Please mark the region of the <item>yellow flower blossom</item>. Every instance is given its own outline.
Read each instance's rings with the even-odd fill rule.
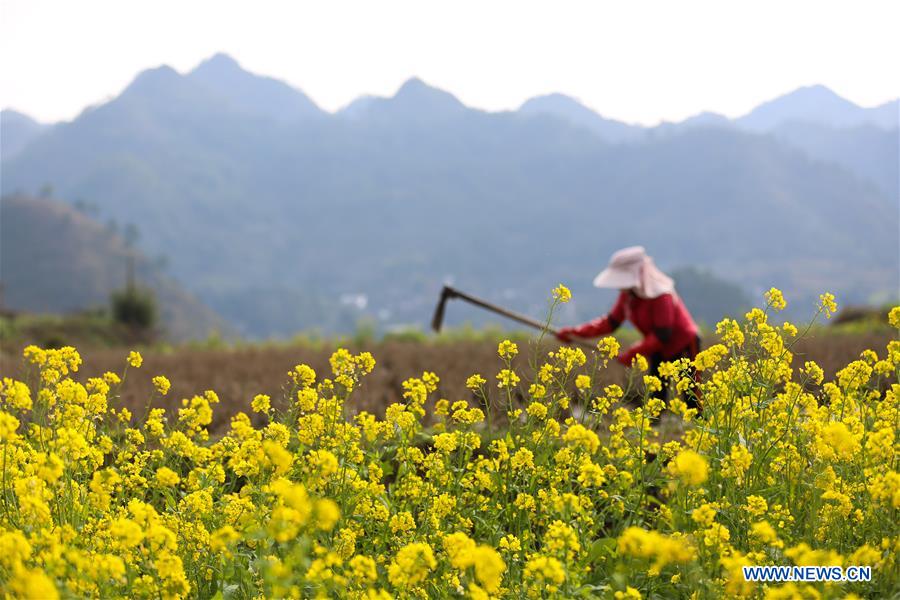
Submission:
[[[425,543],[415,542],[401,548],[388,568],[388,576],[391,583],[400,588],[407,588],[418,585],[426,580],[430,573],[437,565],[431,546]]]
[[[271,409],[270,396],[262,394],[257,394],[253,399],[251,403],[251,408],[254,412],[259,413],[268,413]]]
[[[541,555],[535,555],[530,558],[526,564],[524,572],[525,580],[529,582],[538,590],[545,590],[551,593],[555,593],[560,585],[564,583],[566,579],[566,573],[561,562],[557,558]]]
[[[27,569],[21,567],[13,571],[12,577],[7,583],[7,593],[13,598],[49,600],[56,600],[60,597],[56,587],[51,579],[45,572],[40,569]]]
[[[893,306],[889,312],[888,317],[889,324],[896,329],[900,329],[900,306]]]
[[[668,470],[670,474],[689,485],[699,485],[706,481],[708,476],[708,464],[705,458],[693,450],[682,450],[669,464]]]
[[[727,354],[727,349],[722,344],[716,344],[698,353],[693,362],[694,367],[698,370],[702,371],[710,369],[717,365]]]
[[[167,394],[171,386],[170,381],[164,376],[160,375],[152,378],[152,382],[157,392],[164,396]]]
[[[471,390],[476,391],[480,389],[486,382],[484,378],[477,374],[476,374],[469,377],[466,382],[466,387]]]
[[[509,369],[503,369],[497,374],[498,383],[498,387],[503,388],[511,388],[516,386],[520,380],[517,374],[513,371]]]
[[[572,424],[563,436],[563,440],[574,446],[582,448],[591,454],[596,452],[600,444],[598,436],[592,431],[579,424]]]
[[[768,511],[768,505],[765,499],[757,495],[748,495],[746,501],[746,505],[745,507],[748,513],[754,516],[760,516]]]
[[[140,368],[143,362],[143,358],[139,352],[135,351],[131,351],[127,358],[127,362],[131,367],[136,368]]]
[[[507,359],[511,359],[516,356],[518,352],[518,348],[516,344],[507,339],[501,342],[498,347],[498,353],[501,358]]]
[[[171,487],[177,485],[181,480],[179,475],[168,467],[160,467],[156,472],[156,479],[159,484],[164,487]]]
[[[297,364],[280,383],[284,410],[273,411],[274,399],[256,397],[250,406],[268,416],[255,419],[209,389],[166,410],[160,396],[172,384],[130,372],[127,390],[114,373],[78,375],[82,360],[74,348],[26,348],[21,378],[0,377],[0,585],[8,595],[185,598],[248,589],[261,597],[345,597],[363,599],[442,597],[503,598],[565,597],[588,593],[635,599],[643,589],[664,597],[831,594],[838,588],[755,584],[745,581],[740,568],[749,564],[871,565],[874,577],[862,590],[874,597],[888,596],[900,583],[895,556],[900,552],[893,515],[900,507],[896,425],[900,406],[900,340],[863,352],[832,376],[799,352],[814,354],[802,343],[794,348],[795,326],[768,324],[766,311],[753,309],[740,321],[727,319],[717,327],[721,342],[695,358],[704,378],[695,384],[690,358],[664,362],[656,374],[622,374],[606,367],[619,348],[613,337],[601,342],[592,361],[578,348],[556,347],[530,369],[499,376],[500,394],[476,374],[466,382],[478,398],[434,399],[440,379],[430,370],[404,381],[382,412],[361,382],[376,364],[372,355],[339,350],[330,355],[331,378],[318,379],[311,367]],[[151,383],[158,392],[132,404],[129,386]],[[653,396],[665,381],[678,391],[668,404]],[[506,367],[519,348],[505,342],[496,347]],[[693,392],[702,396],[702,413],[686,404]]]
[[[760,521],[751,525],[750,534],[751,539],[761,544],[776,547],[782,547],[783,543],[778,538],[778,536],[774,528],[766,521]]]
[[[817,447],[821,455],[828,459],[832,458],[836,456],[842,459],[851,459],[859,450],[860,444],[857,436],[853,434],[843,422],[831,422],[822,429],[821,435],[818,439]]]
[[[554,300],[563,303],[568,303],[571,299],[572,295],[569,289],[560,283],[552,292],[552,296]]]
[[[765,295],[766,300],[768,305],[776,311],[782,311],[787,305],[782,293],[779,289],[772,287]]]
[[[637,527],[627,527],[617,541],[618,551],[626,555],[655,560],[653,568],[658,572],[670,563],[686,563],[692,560],[694,556],[694,550],[686,541],[670,537],[655,531],[650,531]]]
[[[599,353],[609,359],[615,358],[619,354],[620,348],[619,342],[613,337],[608,336],[599,340],[597,345]]]
[[[745,338],[740,326],[735,320],[726,318],[718,323],[716,327],[716,332],[720,337],[723,343],[729,347],[740,347],[743,345]]]
[[[826,318],[830,318],[838,309],[834,295],[830,293],[824,293],[819,296],[819,304],[820,310],[825,314]]]

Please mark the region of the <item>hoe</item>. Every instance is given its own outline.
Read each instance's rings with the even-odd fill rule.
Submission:
[[[479,298],[458,290],[446,284],[442,290],[439,301],[436,307],[432,321],[432,327],[435,332],[439,332],[443,322],[446,304],[448,300],[456,298],[536,329],[548,332],[555,335],[558,331],[547,324],[496,305]],[[573,340],[574,343],[586,349],[595,350],[595,346],[581,340]]]

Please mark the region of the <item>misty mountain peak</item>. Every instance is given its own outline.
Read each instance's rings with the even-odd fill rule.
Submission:
[[[212,73],[226,73],[236,71],[243,71],[242,67],[234,58],[227,54],[220,52],[205,60],[198,65],[192,72],[192,74],[205,71]]]
[[[397,95],[401,95],[419,92],[430,88],[421,78],[414,76],[404,82],[398,90]]]
[[[553,110],[582,110],[591,111],[587,107],[573,97],[560,93],[553,93],[532,97],[524,102],[519,109],[521,112],[537,112]]]
[[[363,95],[355,99],[335,113],[341,117],[353,119],[363,118],[367,114],[371,107],[382,99],[372,95]]]
[[[147,69],[138,74],[125,91],[126,94],[130,92],[139,92],[158,89],[176,85],[182,80],[182,76],[170,66],[166,65],[162,65],[154,68]]]
[[[829,88],[820,84],[809,86],[804,86],[780,98],[781,103],[785,105],[789,103],[803,109],[817,107],[819,111],[842,111],[853,112],[858,111],[860,107],[839,95]]]
[[[204,93],[203,88],[199,89],[188,79],[169,66],[164,65],[154,68],[148,69],[138,74],[120,96],[109,103],[87,111],[92,114],[99,111],[104,112],[105,107],[115,107],[114,111],[123,107],[134,107],[139,106],[152,111],[167,111],[176,107],[186,109],[200,105],[206,105],[209,101],[209,95]]]
[[[710,111],[703,111],[685,119],[682,123],[682,125],[702,126],[728,126],[731,124],[729,119],[722,114]]]
[[[246,114],[270,118],[284,122],[291,122],[321,116],[322,112],[305,94],[282,81],[269,77],[258,75],[245,70],[235,59],[224,53],[217,53],[197,66],[188,76],[193,81],[202,85],[222,98],[232,107]]]
[[[605,118],[584,105],[575,98],[559,93],[552,93],[531,98],[525,101],[518,110],[519,114],[525,116],[549,115],[568,122],[573,125],[591,130],[608,141],[619,142],[637,139],[642,133],[642,128],[617,121]]]
[[[450,110],[454,111],[463,109],[464,105],[452,94],[427,84],[418,77],[412,77],[403,84],[392,99],[392,102],[406,108],[430,111],[428,112]]]
[[[589,108],[573,97],[559,93],[551,93],[530,98],[523,103],[518,110],[520,114],[527,115],[547,114],[555,116],[579,125],[585,125],[591,123],[596,123],[598,119],[606,121],[603,117]]]
[[[455,96],[443,90],[429,85],[417,77],[412,77],[401,85],[393,97],[381,97],[366,95],[358,97],[336,113],[341,117],[354,120],[373,118],[380,120],[385,119],[392,122],[399,121],[418,121],[427,120],[435,117],[459,114],[467,109]]]
[[[800,88],[762,104],[743,117],[737,120],[738,124],[752,130],[769,130],[783,123],[794,121],[810,121],[842,127],[856,125],[867,120],[866,110],[842,97],[824,85],[813,85]]]
[[[0,117],[4,122],[11,121],[23,122],[37,126],[41,126],[41,123],[26,114],[11,108],[5,108],[0,111]]]
[[[828,87],[822,84],[813,84],[815,85],[803,86],[787,94],[782,97],[789,97],[821,100],[830,99],[837,99],[845,103],[849,103]]]
[[[50,126],[41,123],[27,115],[18,111],[10,109],[3,109],[0,113],[0,128],[2,140],[0,144],[0,155],[3,159],[7,159],[23,148]]]

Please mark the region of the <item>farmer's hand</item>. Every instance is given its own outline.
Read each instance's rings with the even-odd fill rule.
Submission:
[[[572,338],[575,334],[575,329],[571,327],[565,327],[558,330],[556,334],[557,339],[561,342],[566,343],[572,343]]]
[[[631,348],[619,354],[616,359],[619,363],[626,367],[631,367],[634,359],[637,354],[637,351]]]

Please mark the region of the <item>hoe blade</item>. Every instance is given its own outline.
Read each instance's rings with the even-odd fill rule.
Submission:
[[[454,296],[452,289],[448,286],[444,286],[441,293],[439,300],[434,312],[432,322],[432,329],[436,332],[440,332],[442,325],[447,301]]]

